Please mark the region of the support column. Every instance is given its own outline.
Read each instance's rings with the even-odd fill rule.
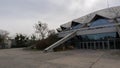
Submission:
[[[88,42],[88,49],[90,49],[90,42]]]
[[[81,49],[83,49],[83,43],[81,41]]]
[[[100,49],[100,44],[98,40],[98,49]]]
[[[82,49],[84,49],[84,42],[82,42]]]
[[[80,45],[80,50],[81,48],[81,42],[79,43]]]
[[[86,42],[86,49],[88,49],[88,42]]]
[[[107,43],[108,48],[106,49],[110,49],[110,46],[109,39]]]
[[[116,49],[116,45],[115,40],[114,38],[114,49]]]
[[[91,42],[89,42],[90,44],[90,49],[92,49]]]
[[[104,42],[103,40],[102,43],[102,49],[105,49]]]
[[[96,49],[96,42],[94,42],[94,49]]]

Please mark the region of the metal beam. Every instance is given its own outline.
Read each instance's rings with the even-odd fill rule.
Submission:
[[[73,32],[69,34],[55,43],[45,49],[44,52],[51,51],[53,51],[54,48],[62,44],[68,40],[72,38],[76,35],[76,31],[74,32]]]

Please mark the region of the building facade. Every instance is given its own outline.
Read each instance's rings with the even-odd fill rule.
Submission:
[[[57,29],[58,33],[58,37],[63,38],[57,42],[44,50],[51,50],[56,47],[60,45],[61,44],[69,42],[77,48],[80,49],[120,49],[120,6],[116,6],[118,7],[114,7],[101,10],[97,11],[87,15],[71,21],[62,25],[61,25],[59,29]]]

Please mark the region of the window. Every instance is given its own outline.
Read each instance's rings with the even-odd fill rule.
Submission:
[[[116,32],[112,32],[114,33],[105,33],[97,34],[85,35],[81,36],[84,42],[85,41],[92,40],[90,41],[99,40],[105,40],[109,38],[115,38],[116,36]]]
[[[111,24],[108,20],[104,19],[100,19],[98,20],[97,20],[93,22],[92,23],[90,26],[91,27],[95,26],[104,25]]]
[[[79,24],[73,27],[71,28],[74,29],[80,29],[82,26],[82,24]]]

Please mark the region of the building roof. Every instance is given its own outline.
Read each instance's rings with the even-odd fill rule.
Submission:
[[[72,24],[72,21],[80,23],[88,23],[92,21],[92,19],[96,17],[96,15],[98,15],[105,18],[112,19],[116,17],[120,17],[120,6],[116,6],[118,7],[113,7],[105,9],[100,10],[89,14],[84,16],[77,19],[75,19],[70,22],[66,23],[60,26],[66,28],[70,28]]]
[[[67,28],[71,27],[72,22],[67,22],[69,23],[66,23],[60,26],[60,27],[64,27]]]

